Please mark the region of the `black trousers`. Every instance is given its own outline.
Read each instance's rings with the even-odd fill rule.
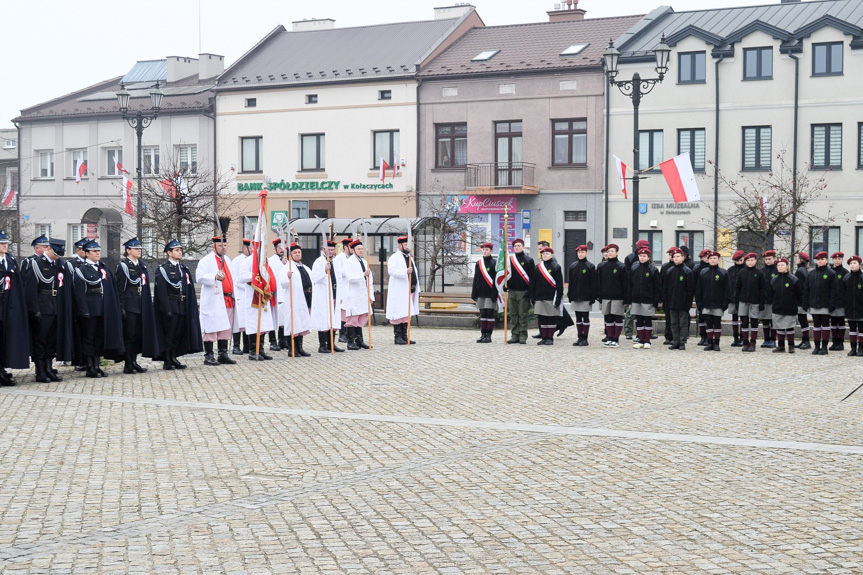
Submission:
[[[165,327],[165,350],[176,356],[176,353],[186,335],[186,330],[187,324],[185,315],[179,315],[175,313],[170,316],[165,316],[162,323]]]
[[[104,318],[101,316],[90,316],[88,317],[79,317],[78,319],[81,326],[81,351],[84,356],[98,356],[102,355],[104,348]]]
[[[130,312],[127,311],[123,322],[125,351],[129,354],[140,354],[142,350],[142,314]]]
[[[57,316],[52,314],[50,315],[43,314],[40,319],[30,323],[35,328],[31,336],[31,355],[35,362],[37,360],[53,359],[56,354],[57,322]]]

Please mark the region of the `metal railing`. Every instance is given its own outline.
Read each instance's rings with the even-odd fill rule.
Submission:
[[[535,186],[535,164],[520,162],[506,163],[508,162],[497,163],[467,164],[465,174],[465,188],[512,188],[530,186]]]

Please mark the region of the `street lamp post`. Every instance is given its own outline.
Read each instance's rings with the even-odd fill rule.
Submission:
[[[651,92],[657,83],[661,83],[668,70],[671,49],[666,43],[664,33],[660,42],[653,50],[656,62],[655,70],[658,78],[642,78],[638,72],[634,73],[631,80],[616,80],[618,73],[618,64],[620,53],[614,46],[612,40],[604,54],[606,73],[609,84],[618,88],[620,92],[632,100],[634,112],[633,129],[633,150],[634,158],[632,184],[632,246],[635,253],[635,244],[638,240],[639,228],[639,185],[641,177],[639,173],[640,152],[639,147],[639,108],[642,97]]]
[[[139,110],[130,115],[128,107],[130,95],[121,82],[121,90],[116,95],[120,111],[124,120],[136,131],[137,139],[137,204],[136,217],[137,237],[143,241],[143,221],[142,217],[143,203],[142,175],[143,169],[142,136],[144,131],[158,115],[164,94],[159,88],[158,80],[155,87],[150,94],[152,112],[146,114]]]

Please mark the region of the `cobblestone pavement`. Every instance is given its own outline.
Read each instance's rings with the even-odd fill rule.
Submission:
[[[283,351],[273,360],[207,369],[193,356],[186,371],[164,372],[155,365],[142,376],[123,376],[120,366],[110,367],[108,378],[91,380],[63,369],[67,382],[40,385],[19,373],[20,386],[0,390],[0,571],[4,573],[615,573],[863,573],[863,391],[840,404],[839,400],[859,383],[863,359],[836,352],[826,356],[741,353],[726,342],[721,353],[673,352],[658,344],[647,350],[601,348],[596,323],[590,348],[574,348],[570,331],[552,346],[505,346],[499,329],[491,345],[476,345],[477,331],[420,328],[411,331],[419,346],[394,347],[389,328],[373,329],[374,350],[292,359]]]

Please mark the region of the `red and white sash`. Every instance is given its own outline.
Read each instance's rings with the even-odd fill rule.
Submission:
[[[512,268],[516,270],[517,272],[522,278],[526,284],[529,284],[530,282],[528,275],[524,269],[522,265],[517,258],[515,254],[510,254],[510,260]]]
[[[542,275],[551,286],[556,288],[556,281],[546,269],[542,261],[538,265]]]
[[[493,278],[489,274],[484,264],[484,259],[481,259],[477,264],[482,274],[482,275],[489,287],[495,288],[495,284]]]

